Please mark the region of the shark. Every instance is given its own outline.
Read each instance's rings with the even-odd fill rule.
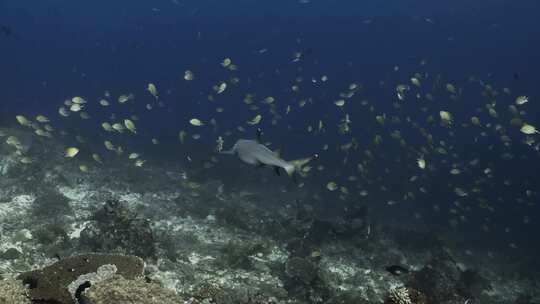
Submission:
[[[260,143],[260,131],[258,131],[257,140],[247,139],[238,139],[230,150],[220,151],[219,154],[236,155],[242,161],[245,163],[262,167],[267,166],[273,167],[278,175],[280,167],[286,172],[288,176],[293,177],[296,172],[300,171],[303,166],[309,162],[319,157],[317,153],[305,158],[295,160],[287,161],[281,158],[278,152],[270,150],[268,147]]]

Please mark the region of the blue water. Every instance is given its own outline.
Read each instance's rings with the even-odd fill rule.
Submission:
[[[464,238],[490,239],[506,250],[509,243],[517,243],[519,250],[533,249],[538,230],[539,153],[522,143],[523,134],[509,124],[511,116],[506,109],[518,95],[528,95],[526,122],[540,126],[538,75],[540,68],[540,12],[535,1],[449,1],[442,3],[431,1],[313,1],[304,4],[294,1],[23,1],[0,1],[0,24],[12,28],[12,35],[0,35],[0,125],[15,125],[15,114],[34,115],[40,113],[54,118],[54,125],[102,143],[107,136],[98,124],[114,112],[120,117],[136,113],[141,119],[137,124],[140,134],[129,143],[146,151],[156,159],[163,158],[184,163],[188,155],[199,164],[213,155],[215,138],[232,129],[233,135],[225,138],[227,148],[239,137],[254,137],[254,127],[241,134],[234,129],[258,113],[270,119],[265,105],[258,111],[251,111],[241,102],[247,92],[256,94],[256,101],[268,96],[276,97],[276,108],[283,117],[275,127],[263,119],[264,140],[273,142],[273,148],[283,147],[288,159],[319,152],[325,169],[307,180],[314,193],[322,193],[328,204],[341,204],[337,193],[329,193],[324,186],[332,179],[350,190],[349,200],[381,206],[388,219],[398,218],[415,222],[413,214],[419,212],[425,225],[446,226],[450,216],[448,210],[456,199],[452,189],[456,186],[482,189],[482,194],[458,200],[471,209],[467,213],[468,221],[457,226]],[[425,139],[406,121],[407,117],[434,135],[436,143],[443,139],[458,157],[430,155],[428,161],[436,166],[436,171],[419,171],[415,163],[421,145],[425,147]],[[433,92],[436,102],[414,100],[414,86],[400,110],[394,109],[396,84],[405,83],[417,72],[430,75],[419,92]],[[92,120],[61,119],[56,112],[63,101],[74,96],[83,96],[94,104],[87,106]],[[511,147],[504,147],[493,130],[485,137],[479,137],[480,129],[459,127],[473,115],[479,115],[482,121],[503,126],[512,140]],[[497,99],[498,119],[488,117],[479,83],[467,83],[470,75],[490,84],[502,94]],[[213,85],[237,76],[241,83],[230,87],[212,103],[207,100]],[[332,103],[353,82],[364,87],[340,110]],[[345,181],[348,175],[358,175],[357,164],[367,159],[366,148],[375,155],[368,165],[368,178],[355,182]],[[438,110],[449,109],[455,116],[454,137],[438,124]],[[156,84],[165,107],[147,111],[143,105],[154,100],[145,89],[149,82]],[[399,116],[403,123],[381,128],[373,117],[382,113]],[[199,129],[189,125],[188,120],[194,116],[207,121],[214,117],[220,126],[214,133],[211,126]],[[349,152],[347,165],[342,163],[345,154],[335,148],[354,137],[359,143],[358,150]],[[464,90],[460,100],[450,101],[443,86],[447,81]],[[202,134],[201,140],[179,145],[177,135],[179,130]],[[351,134],[338,135],[336,125],[349,112],[352,122]],[[137,95],[134,104],[126,108],[117,107],[116,96],[128,93]],[[109,100],[118,110],[105,109],[96,104],[107,89],[113,96]],[[448,175],[452,162],[463,164],[469,169],[456,178]],[[309,124],[316,128],[320,118],[327,126],[322,134],[307,134],[306,129]],[[220,61],[229,56],[240,70],[232,72],[220,67]],[[408,143],[403,149],[388,134],[399,129]],[[290,92],[296,76],[304,78],[299,93]],[[496,208],[494,212],[478,207],[478,196]],[[184,70],[192,70],[197,78],[190,82],[183,81]],[[375,134],[382,134],[385,142],[377,148],[372,143]],[[417,198],[403,202],[402,195],[411,190]],[[294,51],[306,54],[300,62],[292,62]],[[441,75],[441,86],[429,90],[437,75]],[[494,178],[486,178],[483,171],[488,166],[494,171]],[[298,101],[309,98],[314,102],[298,109]],[[514,155],[514,160],[502,161],[501,155],[506,152]],[[370,190],[368,198],[359,197],[360,188]],[[416,183],[403,182],[414,175],[421,177]],[[419,195],[418,186],[424,186],[430,194]],[[162,144],[154,147],[149,140],[156,137]],[[479,165],[471,168],[467,163],[479,158]],[[397,207],[385,206],[388,200],[398,201]],[[480,230],[485,223],[492,229],[488,234]],[[425,121],[432,114],[437,122],[431,125]],[[288,104],[294,108],[289,115],[283,114]],[[438,205],[444,212],[434,213],[432,205]],[[217,105],[226,109],[222,114],[214,112]],[[501,92],[507,86],[512,92],[508,97]],[[319,83],[322,75],[328,75],[329,82]],[[311,84],[311,78],[319,79],[318,86]],[[523,224],[524,215],[530,218],[530,224]],[[515,202],[519,197],[532,205]],[[369,106],[361,106],[361,100],[369,100]],[[327,151],[320,150],[325,143],[331,148]],[[536,193],[527,198],[526,189]],[[511,181],[511,186],[503,186],[505,180]],[[383,184],[389,191],[379,191]]]

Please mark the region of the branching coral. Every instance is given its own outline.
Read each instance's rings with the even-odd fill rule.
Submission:
[[[407,288],[405,287],[396,287],[398,288],[393,288],[390,290],[388,298],[386,303],[389,304],[411,304],[413,303],[411,299]]]

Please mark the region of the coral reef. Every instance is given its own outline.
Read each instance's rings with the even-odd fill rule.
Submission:
[[[390,290],[389,293],[388,300],[384,303],[389,304],[413,304],[407,288],[405,287],[397,287]]]
[[[151,301],[151,296],[163,303],[215,303],[223,304],[288,303],[362,304],[390,302],[390,294],[395,304],[409,300],[413,304],[461,304],[465,302],[503,304],[511,303],[530,304],[539,302],[538,254],[532,254],[529,259],[517,259],[507,252],[491,252],[463,242],[458,235],[454,240],[443,233],[412,224],[405,226],[398,220],[389,221],[387,216],[379,216],[377,207],[365,201],[344,204],[330,212],[322,200],[316,200],[305,186],[303,194],[256,181],[245,184],[242,180],[232,189],[228,180],[212,180],[204,170],[193,180],[194,173],[176,162],[148,163],[142,168],[134,168],[112,161],[84,172],[63,157],[62,145],[42,143],[38,139],[28,151],[35,151],[34,163],[22,165],[14,147],[0,143],[0,164],[7,158],[11,160],[9,174],[0,177],[0,276],[6,278],[19,277],[32,288],[28,291],[36,303],[72,304],[74,297],[85,303],[125,303]],[[123,272],[127,266],[107,258],[92,261],[87,268],[77,256],[54,263],[53,257],[69,256],[83,252],[121,253],[142,256],[147,264],[145,275],[148,280],[159,284],[132,279]],[[391,275],[385,270],[390,265],[404,265],[410,272]],[[137,273],[141,274],[143,261],[136,259]],[[42,265],[52,265],[39,271],[26,272]],[[393,290],[397,286],[404,286],[402,291]]]
[[[87,273],[81,275],[75,280],[70,283],[67,288],[69,292],[73,297],[78,299],[81,293],[85,288],[96,284],[105,280],[113,277],[118,271],[116,265],[112,264],[106,264],[98,267],[96,271]]]
[[[10,248],[8,249],[2,253],[0,253],[0,259],[10,260],[14,260],[20,257],[21,253],[18,249],[14,248]]]
[[[94,284],[85,291],[85,296],[88,300],[88,303],[97,304],[129,303],[144,304],[153,304],[157,303],[164,304],[175,304],[184,303],[183,299],[170,290],[166,289],[155,283],[149,283],[141,279],[135,280],[129,280],[119,277],[114,277]]]
[[[30,299],[28,295],[28,291],[22,283],[21,281],[15,280],[0,280],[0,304],[29,304],[31,303]]]
[[[482,276],[479,272],[471,269],[468,269],[462,272],[461,272],[459,280],[456,284],[456,288],[459,294],[466,298],[478,298],[483,291],[491,289],[491,285],[487,279]]]
[[[409,297],[414,304],[427,304],[430,302],[429,301],[426,295],[423,293],[417,290],[412,288],[408,288]]]
[[[83,249],[98,252],[114,252],[139,256],[143,258],[154,257],[156,252],[154,237],[149,221],[139,216],[128,208],[126,204],[116,200],[109,200],[93,216],[94,220],[89,222],[81,232],[80,243]]]
[[[420,270],[413,273],[411,278],[408,283],[410,290],[414,290],[417,296],[421,294],[419,300],[431,303],[463,302],[469,299],[478,299],[482,298],[483,292],[491,289],[491,283],[478,272],[470,269],[465,270],[461,270],[458,264],[447,254],[443,254],[434,258]],[[414,301],[412,303],[419,303]]]
[[[222,288],[216,284],[211,282],[203,282],[195,287],[192,296],[196,299],[200,301],[210,301],[216,303],[216,302],[220,303],[225,302],[227,295],[226,291]]]
[[[441,303],[462,298],[457,292],[456,285],[460,278],[461,272],[453,261],[449,259],[440,259],[438,258],[433,260],[420,270],[414,273],[410,285],[414,288],[424,293],[435,303]]]
[[[410,288],[403,286],[391,288],[385,301],[385,304],[427,304],[433,302],[428,302],[427,297],[423,293],[419,291],[409,287]]]
[[[250,256],[256,254],[261,253],[266,251],[264,244],[255,242],[247,242],[243,243],[239,242],[229,242],[222,248],[223,256],[219,260],[223,267],[237,268],[244,269],[252,269],[253,267],[252,261],[250,260]]]
[[[284,275],[283,273],[284,287],[290,296],[299,299],[301,299],[310,303],[323,303],[331,297],[331,291],[325,281],[321,280],[319,273],[319,264],[308,258],[290,257],[285,265]]]
[[[35,219],[43,221],[45,220],[50,221],[57,223],[62,222],[64,216],[73,214],[68,198],[54,189],[50,187],[42,187],[35,192],[39,192],[38,193],[33,203],[33,207],[32,212]]]
[[[286,274],[291,278],[299,281],[303,284],[309,285],[317,278],[318,274],[317,266],[309,260],[302,258],[297,257],[293,257],[287,261],[285,269]]]
[[[86,282],[92,283],[93,278],[100,280],[111,276],[111,272],[122,276],[129,279],[137,278],[143,274],[144,265],[143,261],[139,258],[131,256],[113,255],[90,254],[66,258],[42,269],[21,274],[18,278],[30,287],[30,295],[33,300],[46,301],[55,301],[62,304],[71,304],[75,298],[75,293],[80,286]],[[114,271],[111,271],[112,266],[101,267],[105,265],[114,265]]]

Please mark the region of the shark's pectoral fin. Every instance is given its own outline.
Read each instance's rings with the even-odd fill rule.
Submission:
[[[280,169],[279,171],[280,167],[276,166],[274,166],[274,170],[277,176],[278,176],[282,175],[280,173]]]
[[[256,164],[257,168],[264,168],[267,166],[263,163],[259,162]]]

